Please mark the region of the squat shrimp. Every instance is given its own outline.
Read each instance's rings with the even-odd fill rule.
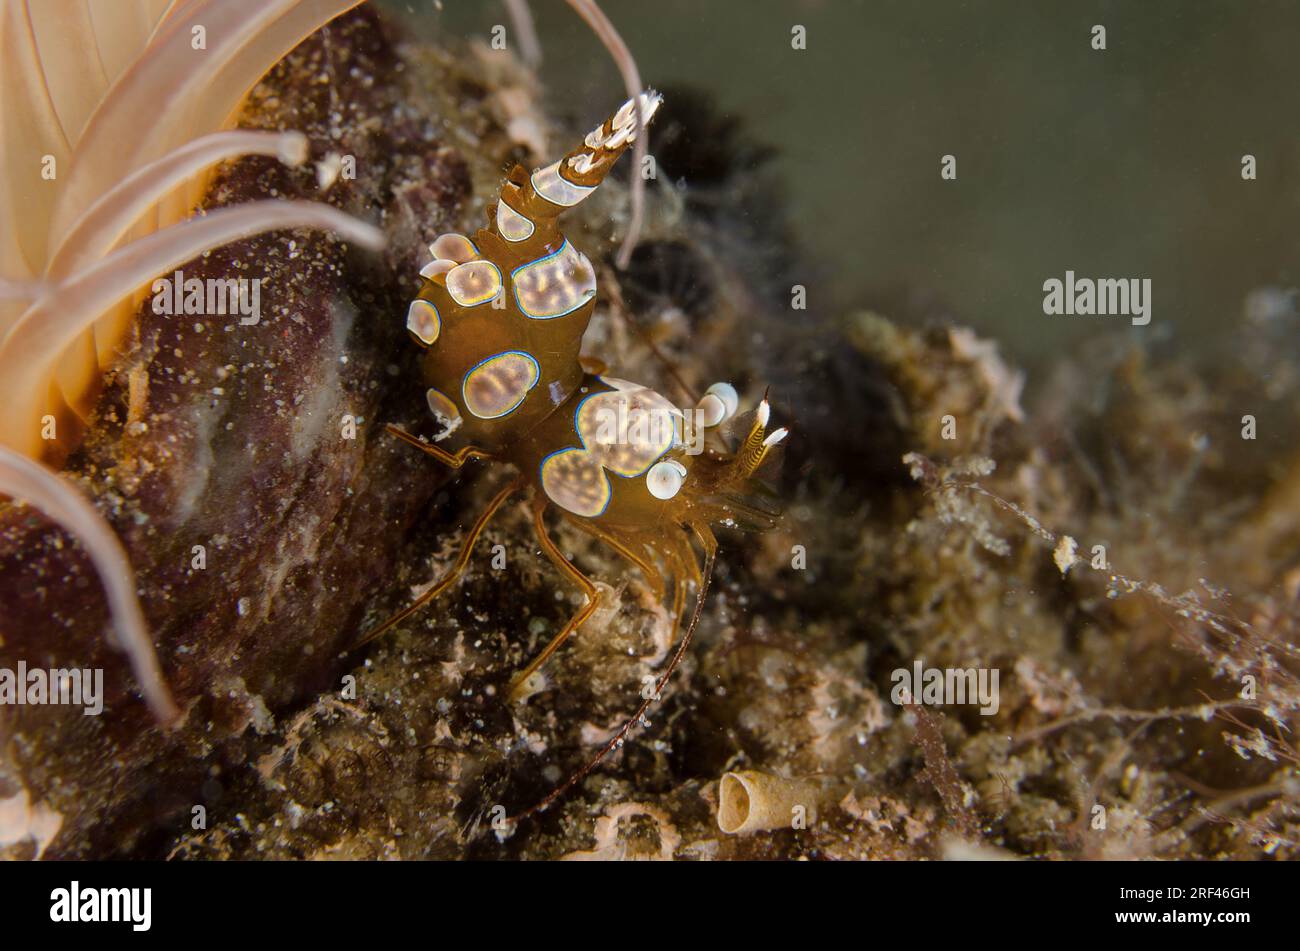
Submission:
[[[714,383],[688,414],[652,389],[585,368],[578,354],[598,293],[594,265],[559,231],[559,217],[591,194],[638,134],[638,100],[629,100],[562,159],[529,173],[516,164],[487,213],[487,225],[472,237],[444,233],[429,246],[434,259],[420,271],[424,285],[407,311],[407,329],[420,347],[429,408],[458,448],[450,452],[389,424],[387,431],[455,470],[476,458],[514,467],[518,475],[496,494],[473,523],[452,566],[427,592],[366,635],[357,646],[380,636],[446,591],[465,572],[473,546],[494,514],[516,493],[530,491],[533,527],[543,551],[560,572],[582,590],[586,602],[511,682],[510,699],[518,699],[529,680],[596,611],[602,596],[591,580],[559,551],[545,522],[550,510],[634,564],[661,601],[672,584],[674,632],[681,627],[690,586],[698,588],[694,609],[685,633],[649,698],[590,763],[523,816],[543,809],[584,776],[640,721],[683,657],[699,620],[718,547],[711,525],[741,523],[761,531],[772,527],[780,516],[754,499],[757,471],[788,430],[767,431],[770,412],[766,397],[757,407],[746,435],[731,449],[716,429],[736,414],[738,397],[730,383]],[[647,124],[661,105],[661,96],[649,90],[638,97],[641,122]],[[703,550],[703,566],[697,559],[692,536]]]

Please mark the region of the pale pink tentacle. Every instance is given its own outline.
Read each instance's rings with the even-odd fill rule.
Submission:
[[[110,526],[99,512],[80,492],[49,469],[0,445],[0,492],[25,501],[39,509],[81,542],[100,576],[120,643],[127,655],[144,698],[156,718],[165,726],[172,723],[180,716],[164,677],[135,590],[135,577],[127,554]]]
[[[49,262],[45,276],[54,279],[64,278],[78,268],[89,266],[111,251],[140,216],[174,188],[209,166],[230,159],[252,154],[274,156],[289,166],[300,165],[307,155],[307,140],[301,133],[231,130],[204,136],[178,148],[162,158],[139,169],[102,196],[80,216]]]
[[[0,444],[22,449],[32,445],[40,423],[37,413],[55,358],[106,310],[155,277],[215,247],[271,230],[298,228],[315,228],[337,233],[342,239],[372,250],[384,246],[383,232],[327,205],[308,202],[269,200],[219,209],[200,218],[190,219],[125,246],[90,267],[66,279],[24,313],[0,343],[0,365],[11,368],[0,382],[0,404],[7,409],[0,417]]]

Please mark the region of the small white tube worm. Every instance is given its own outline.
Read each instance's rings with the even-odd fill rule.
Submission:
[[[720,780],[718,799],[718,826],[726,834],[738,834],[786,828],[807,829],[816,821],[818,805],[826,795],[826,784],[816,779],[798,778],[792,779],[749,770],[726,772]]]

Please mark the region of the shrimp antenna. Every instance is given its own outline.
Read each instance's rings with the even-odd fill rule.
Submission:
[[[573,787],[582,780],[615,749],[623,745],[625,739],[635,725],[642,720],[652,703],[658,700],[666,684],[685,656],[702,615],[702,611],[714,568],[716,549],[709,545],[706,549],[705,560],[700,588],[690,621],[685,634],[649,698],[645,699],[635,713],[592,759],[537,804],[508,821],[515,826],[524,819],[543,812]]]

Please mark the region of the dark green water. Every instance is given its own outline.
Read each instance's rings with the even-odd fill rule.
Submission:
[[[760,137],[776,145],[799,239],[819,268],[807,278],[812,302],[840,309],[915,293],[999,341],[1012,357],[1031,365],[1091,335],[1139,333],[1195,350],[1232,345],[1245,295],[1258,286],[1294,287],[1300,277],[1300,2],[1281,2],[999,3],[764,0],[737,2],[607,0],[602,6],[624,35],[648,84],[702,86]],[[564,111],[582,113],[582,102],[606,103],[622,86],[600,45],[562,0],[533,0],[545,58],[541,71],[550,96]],[[1151,278],[1152,321],[1136,329],[1124,318],[1048,317],[1043,312],[1043,281],[1071,270],[1088,277]],[[501,3],[446,3],[439,13],[431,3],[393,2],[388,7],[414,10],[422,30],[486,35],[494,23],[509,23]],[[1242,155],[1256,156],[1258,180],[1242,181]],[[943,155],[956,157],[957,180],[940,179]],[[792,50],[793,25],[807,27],[807,49]],[[1106,50],[1092,49],[1092,27],[1106,26]]]

